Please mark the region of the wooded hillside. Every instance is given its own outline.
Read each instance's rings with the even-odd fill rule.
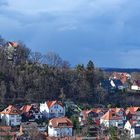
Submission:
[[[112,94],[109,93],[104,89],[99,86],[100,81],[105,78],[108,78],[108,75],[104,73],[101,69],[95,67],[93,61],[89,60],[89,61],[85,67],[83,64],[77,64],[76,68],[71,68],[69,62],[63,59],[57,54],[53,52],[47,52],[46,54],[42,54],[39,52],[33,52],[22,43],[23,42],[14,43],[6,41],[0,37],[0,103],[5,105],[10,104],[22,103],[22,104],[26,103],[41,102],[48,100],[55,100],[55,99],[64,101],[69,99],[79,104],[94,105],[98,104],[107,105],[111,104],[113,106],[121,106],[140,105],[140,98],[139,94],[134,95],[130,93],[129,94],[121,92],[116,93]],[[14,49],[7,45],[12,45],[15,47]]]
[[[79,102],[84,102],[93,103],[95,100],[95,88],[99,82],[103,77],[103,72],[100,70],[94,67],[94,63],[90,60],[85,68],[84,65],[79,64],[74,68],[70,68],[70,63],[62,59],[59,55],[53,52],[49,52],[43,55],[39,52],[33,52],[22,43],[18,41],[18,45],[15,52],[11,52],[13,51],[7,49],[7,44],[8,42],[1,38],[0,41],[0,98],[0,102],[9,104],[10,103],[15,103],[19,101],[30,102],[39,102],[47,100],[62,99],[60,100],[69,99]],[[9,54],[10,52],[10,56],[8,56]]]

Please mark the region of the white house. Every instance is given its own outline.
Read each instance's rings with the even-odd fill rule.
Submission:
[[[3,123],[9,126],[17,126],[21,124],[21,118],[20,111],[18,109],[11,105],[8,106],[8,107],[1,112],[0,111],[1,118]]]
[[[124,124],[124,118],[121,116],[117,115],[114,111],[110,110],[108,112],[103,115],[100,119],[100,124],[106,126],[104,127],[109,127],[114,126],[118,128],[123,128]]]
[[[127,130],[127,131],[130,136],[130,138],[133,138],[131,139],[136,138],[140,138],[140,121],[130,120],[129,122],[128,120],[124,126],[124,129]]]
[[[140,91],[140,80],[135,80],[137,81],[134,81],[131,87],[131,90],[138,91]]]
[[[63,104],[61,102],[57,101],[47,101],[49,102],[41,103],[40,106],[40,111],[43,115],[43,116],[47,118],[51,118],[64,117],[65,115],[65,108]]]
[[[73,126],[71,120],[67,119],[69,118],[63,117],[61,118],[55,118],[50,120],[48,126],[48,135],[51,137],[71,137],[73,132]]]

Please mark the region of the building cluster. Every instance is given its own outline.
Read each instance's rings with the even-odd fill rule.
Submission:
[[[64,115],[66,114],[65,107],[63,103],[58,101],[47,101],[38,105],[37,104],[25,105],[20,108],[17,108],[12,105],[10,105],[6,108],[0,112],[1,123],[0,128],[0,137],[9,136],[14,140],[20,140],[29,139],[34,137],[41,140],[48,139],[53,139],[58,138],[60,139],[67,138],[71,139],[73,136],[73,124],[71,120],[67,117]],[[129,107],[125,109],[123,108],[95,108],[88,110],[81,110],[79,114],[78,113],[79,119],[78,119],[80,127],[83,128],[89,125],[89,123],[93,130],[94,128],[94,137],[98,137],[99,133],[99,131],[106,130],[109,128],[114,127],[123,132],[128,136],[133,139],[134,138],[140,137],[140,107]]]
[[[73,125],[70,119],[68,119],[65,115],[65,107],[61,102],[57,101],[47,101],[38,105],[37,104],[25,105],[20,108],[17,108],[12,105],[10,105],[2,111],[0,113],[1,120],[0,133],[0,137],[9,135],[10,137],[11,135],[11,139],[15,140],[20,139],[18,140],[30,139],[30,138],[35,136],[36,138],[39,137],[38,139],[44,138],[45,139],[50,137],[55,138],[72,137],[73,133]]]
[[[131,75],[128,73],[119,72],[115,72],[113,73],[112,73],[110,77],[107,79],[105,79],[100,82],[100,86],[107,90],[108,92],[115,93],[117,91],[128,91],[133,92],[140,91],[140,80],[133,79]]]
[[[125,109],[123,108],[111,108],[107,109],[103,108],[96,108],[89,110],[85,110],[81,111],[79,118],[79,123],[80,121],[81,126],[86,126],[89,122],[89,117],[91,121],[92,120],[93,125],[98,128],[100,128],[100,132],[102,128],[102,130],[106,130],[109,128],[114,127],[116,128],[127,135],[129,137],[133,139],[134,138],[140,138],[140,107],[129,107]]]

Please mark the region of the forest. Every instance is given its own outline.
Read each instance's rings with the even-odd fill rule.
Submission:
[[[107,78],[108,74],[99,68],[95,67],[94,62],[91,60],[88,61],[86,65],[82,64],[78,64],[72,69],[68,61],[62,59],[57,53],[53,52],[48,52],[45,54],[38,52],[32,52],[23,42],[18,42],[17,48],[12,52],[7,46],[8,42],[0,36],[0,101],[1,105],[13,104],[38,103],[48,100],[59,100],[63,101],[67,100],[71,100],[75,102],[80,105],[89,106],[96,106],[103,105],[105,106],[109,105],[116,106],[120,106],[139,105],[139,95],[133,96],[126,93],[120,92],[113,94],[109,93],[104,89],[99,86],[100,81]]]

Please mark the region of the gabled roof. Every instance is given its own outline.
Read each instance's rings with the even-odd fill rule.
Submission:
[[[61,102],[54,100],[56,101],[48,101],[46,102],[49,109],[50,108],[54,105],[57,104],[58,104],[63,107],[63,104]]]
[[[135,85],[139,87],[140,87],[140,80],[134,80],[133,83],[133,85]]]
[[[110,110],[102,116],[101,119],[106,120],[122,120],[122,117],[118,116],[117,114]]]
[[[117,79],[113,79],[113,81],[116,87],[121,86],[123,86],[122,82],[120,81],[122,80]]]
[[[136,113],[140,108],[140,107],[128,107],[125,112],[127,113],[125,114],[130,114],[128,113],[132,114],[136,114]]]
[[[23,112],[21,113],[28,113],[32,107],[32,105],[25,105],[19,109]]]
[[[124,111],[124,109],[123,108],[119,108],[115,107],[117,108],[111,108],[110,110],[116,113],[121,112],[119,111]]]
[[[57,128],[61,127],[59,128],[64,127],[73,127],[71,120],[70,121],[67,117],[63,117],[61,118],[55,118],[50,120],[49,123],[50,124],[51,122],[52,126],[52,127]],[[63,124],[64,124],[64,125],[63,126]]]
[[[17,115],[21,113],[20,110],[19,110],[12,105],[9,105],[8,107],[1,112],[0,113],[1,114],[6,114],[13,115]]]
[[[83,117],[86,117],[87,118],[89,113],[94,112],[91,110],[84,110],[80,112],[85,116]]]
[[[15,48],[18,47],[18,43],[16,42],[8,42],[8,46],[9,45]]]

